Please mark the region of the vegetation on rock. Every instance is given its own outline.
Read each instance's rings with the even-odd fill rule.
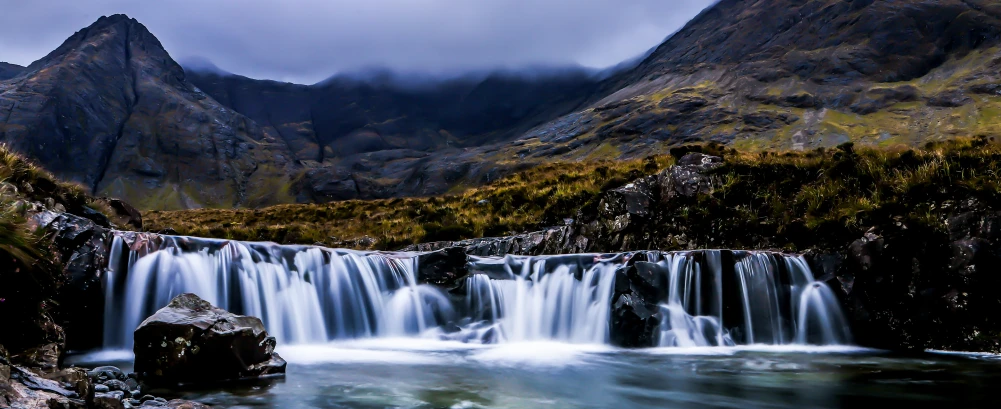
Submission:
[[[44,170],[0,145],[0,284],[0,316],[3,320],[0,342],[13,354],[43,343],[53,342],[62,343],[62,332],[52,321],[58,289],[67,280],[62,273],[62,263],[49,238],[26,220],[26,211],[35,206],[43,206],[105,221],[114,213],[104,201],[91,197],[82,186],[60,181]]]

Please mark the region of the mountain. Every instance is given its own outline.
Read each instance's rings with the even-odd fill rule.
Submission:
[[[602,73],[545,71],[531,75],[499,72],[432,81],[383,72],[338,76],[310,86],[247,78],[222,71],[204,59],[182,69],[142,25],[124,16],[104,17],[31,66],[0,65],[0,139],[59,175],[80,182],[97,193],[123,197],[144,208],[257,206],[278,203],[436,195],[492,181],[515,170],[557,160],[620,159],[648,156],[688,142],[715,141],[742,149],[810,149],[845,143],[912,146],[956,136],[1001,136],[1001,4],[984,0],[720,0],[643,57]]]
[[[12,78],[24,71],[25,67],[14,64],[4,62],[0,62],[0,80],[4,80]]]
[[[140,23],[121,14],[103,18],[68,38],[59,48],[24,69],[18,76],[0,82],[0,141],[29,156],[60,177],[80,183],[96,193],[125,198],[143,207],[169,208],[253,206],[294,201],[290,193],[293,159],[284,143],[268,135],[255,122],[219,104],[186,81],[184,70],[170,58],[157,39]]]
[[[219,102],[245,115],[286,143],[294,156],[307,170],[304,175],[306,191],[316,201],[443,193],[462,178],[473,179],[470,183],[477,184],[484,175],[468,175],[466,170],[451,172],[444,168],[465,163],[483,165],[483,158],[441,160],[450,152],[461,157],[463,149],[512,140],[531,128],[578,108],[595,89],[597,81],[587,73],[578,71],[543,74],[534,77],[496,73],[445,80],[409,79],[379,72],[364,76],[338,76],[311,86],[283,83],[224,74],[216,69],[188,69],[187,76],[192,83]]]
[[[1001,133],[1001,101],[998,96],[1001,89],[999,35],[1001,31],[1001,4],[982,0],[909,1],[901,0],[723,0],[703,12],[662,44],[634,69],[614,76],[602,83],[586,109],[570,114],[523,138],[525,144],[565,150],[564,158],[576,158],[589,151],[603,151],[614,157],[640,156],[664,150],[673,145],[693,141],[717,141],[745,149],[807,149],[849,142],[877,145],[912,145],[958,135],[996,135]]]

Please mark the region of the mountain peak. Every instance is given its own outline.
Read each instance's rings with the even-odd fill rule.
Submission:
[[[123,45],[137,46],[151,53],[167,55],[162,45],[156,37],[139,21],[124,14],[117,14],[109,16],[102,16],[89,26],[76,32],[66,40],[56,49],[41,59],[31,64],[27,69],[36,70],[64,60],[67,56],[72,55],[75,51],[79,51],[86,46],[97,48],[112,44],[119,48]],[[87,54],[99,50],[88,50]]]

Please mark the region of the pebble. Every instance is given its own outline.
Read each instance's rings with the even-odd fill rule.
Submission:
[[[111,390],[108,386],[101,384],[97,384],[99,385],[95,385],[94,390],[99,393],[108,392]]]

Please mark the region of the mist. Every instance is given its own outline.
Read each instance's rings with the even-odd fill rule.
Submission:
[[[313,84],[337,74],[384,70],[436,77],[491,70],[536,71],[540,67],[563,67],[597,70],[611,67],[653,48],[714,1],[708,0],[635,0],[627,2],[612,0],[426,0],[385,0],[377,1],[343,0],[212,0],[133,1],[129,0],[52,0],[43,2],[0,0],[5,13],[0,13],[0,60],[25,66],[44,56],[77,30],[87,26],[102,15],[125,13],[149,27],[176,60],[189,67],[191,62],[208,62],[219,70],[261,79]]]

